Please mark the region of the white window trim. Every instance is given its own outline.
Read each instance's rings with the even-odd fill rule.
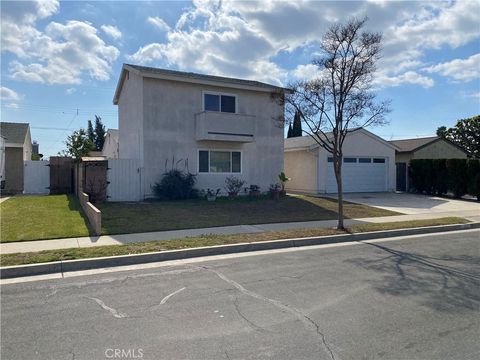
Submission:
[[[208,175],[239,175],[243,174],[243,151],[239,149],[217,149],[219,148],[212,149],[208,149],[202,148],[197,150],[197,174]],[[232,152],[239,152],[240,154],[240,172],[210,172],[210,152],[212,151],[225,152],[230,152],[230,167],[232,167]],[[200,151],[207,151],[209,152],[208,161],[209,161],[208,166],[208,172],[200,172],[199,168],[200,166],[199,155]]]
[[[203,91],[202,92],[202,111],[206,111],[211,112],[229,114],[238,114],[238,97],[236,94],[221,92],[209,91],[205,90]],[[219,98],[219,111],[205,110],[205,95],[207,94],[212,95],[216,95],[220,96],[223,95],[227,96],[231,96],[235,98],[235,111],[234,113],[226,112],[222,112],[221,109],[221,98]]]

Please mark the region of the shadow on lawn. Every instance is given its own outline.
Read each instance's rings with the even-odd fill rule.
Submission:
[[[93,236],[95,235],[93,230],[88,219],[85,214],[81,206],[78,198],[73,194],[64,194],[67,198],[68,202],[68,207],[70,211],[80,212],[79,213],[88,231],[89,236]]]
[[[433,257],[394,249],[386,246],[370,243],[363,243],[376,249],[385,254],[381,259],[367,260],[361,258],[346,260],[366,269],[378,272],[382,278],[369,281],[378,292],[396,296],[413,296],[421,298],[422,304],[438,311],[449,312],[456,312],[464,310],[478,311],[480,306],[480,277],[479,270],[480,256],[447,256]]]
[[[140,203],[105,203],[100,206],[102,213],[102,226],[104,233],[113,234],[159,231],[239,225],[250,225],[272,223],[312,221],[319,220],[333,220],[337,218],[336,208],[337,204],[335,200],[322,198],[288,196],[276,201],[266,197],[255,198],[245,197],[233,200],[225,199],[218,199],[214,203],[203,200],[173,201],[152,201]],[[352,204],[352,208],[363,205]],[[355,210],[360,214],[360,210]]]

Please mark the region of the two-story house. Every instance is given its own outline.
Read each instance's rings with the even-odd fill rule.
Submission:
[[[287,89],[255,81],[236,79],[124,64],[121,73],[113,102],[118,105],[119,123],[119,159],[140,159],[141,193],[146,198],[153,196],[152,186],[161,179],[163,173],[173,167],[188,168],[189,172],[197,174],[197,189],[221,188],[224,193],[225,177],[233,175],[246,181],[247,185],[256,184],[266,191],[271,183],[277,182],[279,173],[283,170],[283,122],[284,108],[277,100]]]

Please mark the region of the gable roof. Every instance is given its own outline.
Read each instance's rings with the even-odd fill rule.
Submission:
[[[394,140],[389,143],[394,143],[398,148],[400,152],[412,152],[416,151],[433,143],[439,141],[443,141],[455,147],[463,152],[468,155],[471,155],[465,149],[453,142],[448,139],[442,137],[436,136],[431,137],[417,138],[412,139]]]
[[[399,148],[399,152],[409,152],[414,151],[421,147],[431,143],[440,139],[438,136],[431,136],[433,137],[415,138],[410,139],[394,140],[393,140],[389,142],[393,144]]]
[[[301,150],[310,149],[316,148],[321,146],[309,135],[307,136],[289,138],[285,139],[284,145],[284,149],[287,151]],[[394,150],[399,150],[396,146],[367,130],[363,128],[352,129],[347,136],[356,132],[361,132],[377,141],[378,141],[389,147],[396,149]],[[330,138],[334,136],[332,132],[329,132],[325,134]]]
[[[185,72],[173,70],[135,65],[131,64],[123,64],[120,76],[114,96],[113,102],[116,106],[118,102],[125,78],[127,72],[132,71],[143,77],[157,78],[160,79],[193,83],[198,83],[208,85],[221,86],[231,88],[237,88],[258,91],[270,92],[274,91],[291,92],[291,89],[281,87],[261,82],[250,80],[218,76],[189,72]]]
[[[4,122],[0,122],[0,133],[5,139],[7,144],[18,144],[23,146],[24,142],[29,130],[29,123],[18,123]]]

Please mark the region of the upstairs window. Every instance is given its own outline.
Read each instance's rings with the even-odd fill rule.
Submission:
[[[236,97],[232,95],[214,94],[208,93],[204,93],[204,111],[213,111],[231,113],[236,113]]]

